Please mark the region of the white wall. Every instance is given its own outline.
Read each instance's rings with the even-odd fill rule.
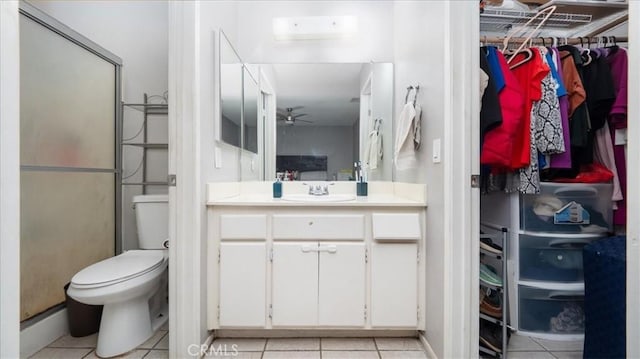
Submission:
[[[19,80],[20,67],[19,54],[19,26],[18,1],[1,1],[0,6],[0,42],[2,46],[0,53],[0,106],[0,257],[0,280],[3,288],[0,292],[0,358],[16,358],[20,356],[19,320],[20,304],[20,197],[20,167],[19,158],[20,154],[19,89],[20,85]]]
[[[355,158],[353,151],[353,126],[277,126],[277,140],[276,151],[277,155],[327,155],[327,174],[329,181],[342,169],[352,169]]]
[[[426,261],[428,269],[426,274],[427,302],[425,312],[427,338],[438,357],[444,357],[445,350],[444,345],[445,310],[444,295],[444,266],[445,246],[443,242],[444,202],[444,170],[442,165],[431,163],[431,140],[444,137],[444,93],[443,88],[445,69],[441,55],[445,49],[443,32],[446,24],[445,3],[437,1],[414,2],[400,1],[394,5],[394,55],[395,77],[395,116],[402,107],[407,86],[412,85],[421,85],[417,103],[422,106],[422,146],[417,155],[420,168],[409,171],[394,172],[394,181],[422,183],[427,183],[428,205],[426,223]]]
[[[168,87],[168,49],[167,45],[168,21],[167,1],[101,1],[35,0],[31,2],[43,11],[121,58],[123,62],[122,71],[122,100],[126,103],[143,103],[143,94],[162,96]],[[123,250],[138,248],[134,213],[130,203],[132,196],[142,193],[140,186],[124,186],[123,191]],[[147,163],[149,171],[148,181],[165,181],[167,171],[167,159],[166,150],[153,150],[148,152],[149,158]],[[148,142],[157,142],[162,143],[167,141],[167,116],[153,116],[148,122],[149,133]],[[140,164],[142,154],[141,149],[124,146],[123,176],[131,175]],[[124,114],[124,138],[133,137],[139,130],[143,120],[142,114],[138,111],[127,109]],[[149,193],[166,193],[166,187],[151,187]],[[136,175],[129,178],[128,182],[140,182],[142,178],[140,170]],[[131,142],[142,142],[142,135],[132,139]],[[162,99],[155,97],[149,101],[158,103]]]

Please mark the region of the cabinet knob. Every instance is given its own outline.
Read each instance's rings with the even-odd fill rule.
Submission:
[[[315,222],[311,221],[307,224],[309,224],[309,226],[313,225],[313,223]]]

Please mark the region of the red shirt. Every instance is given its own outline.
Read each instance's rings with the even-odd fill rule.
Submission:
[[[509,68],[505,58],[502,54],[498,52],[497,56],[504,79],[505,86],[498,94],[502,117],[503,121],[500,125],[488,131],[485,135],[481,153],[481,163],[493,166],[499,168],[512,169],[512,159],[514,155],[514,151],[519,154],[519,150],[514,146],[515,138],[521,134],[525,115],[523,111],[525,102],[524,94],[519,82]]]
[[[515,140],[511,168],[521,168],[529,166],[530,162],[531,138],[530,134],[531,118],[531,112],[534,102],[540,100],[542,95],[541,83],[550,70],[549,66],[545,63],[537,49],[530,49],[532,56],[529,60],[511,69],[520,84],[523,91],[525,101],[524,106],[524,120],[522,129]],[[528,54],[518,53],[508,66],[512,67],[520,62],[528,56]]]

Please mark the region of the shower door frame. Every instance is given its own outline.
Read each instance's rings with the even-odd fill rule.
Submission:
[[[121,119],[122,113],[121,109],[122,59],[81,34],[62,23],[26,1],[19,1],[19,17],[24,16],[47,29],[114,66],[114,115],[114,162],[112,168],[83,168],[77,167],[20,165],[20,173],[30,171],[62,172],[67,173],[77,172],[88,173],[111,173],[115,176],[114,181],[114,220],[114,251],[116,255],[122,252],[121,213],[121,191],[122,173],[120,136],[121,132]],[[58,305],[32,317],[24,320],[31,322],[37,322],[47,317]]]

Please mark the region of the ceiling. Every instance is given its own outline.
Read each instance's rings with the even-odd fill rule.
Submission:
[[[270,67],[273,71],[272,79],[276,94],[277,107],[284,109],[288,107],[304,106],[304,108],[293,112],[294,114],[301,113],[307,113],[301,119],[312,121],[314,123],[296,122],[295,126],[352,126],[357,120],[359,116],[359,102],[353,99],[359,99],[360,87],[360,75],[363,64],[358,63],[344,64],[278,64],[262,65],[267,71]],[[278,125],[286,125],[282,121],[278,121]]]

